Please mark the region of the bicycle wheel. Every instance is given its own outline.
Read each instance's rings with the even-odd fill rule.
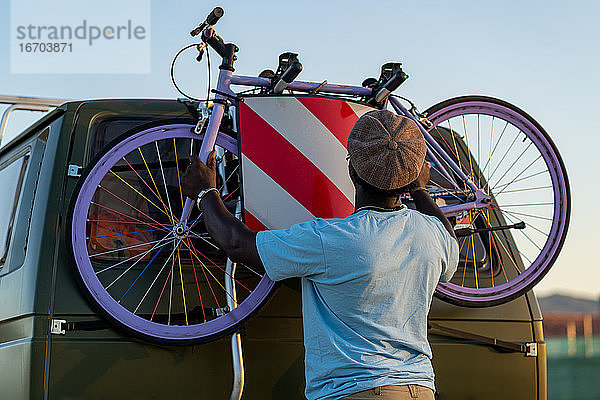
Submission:
[[[170,344],[188,344],[209,341],[231,332],[248,318],[265,302],[274,285],[265,273],[243,265],[237,267],[228,261],[225,254],[213,243],[204,226],[201,213],[194,208],[186,230],[176,229],[185,198],[181,191],[180,179],[188,163],[188,157],[199,153],[203,135],[193,134],[193,126],[172,124],[146,129],[114,140],[86,169],[79,181],[71,204],[69,237],[78,279],[83,290],[102,314],[132,335],[154,342]],[[223,200],[232,213],[240,213],[241,207],[236,140],[220,132],[217,138],[219,184]]]
[[[427,110],[428,119],[434,125],[429,131],[437,142],[462,170],[490,199],[489,206],[483,209],[466,211],[452,216],[457,224],[456,229],[465,236],[459,237],[460,259],[457,271],[450,282],[438,284],[435,296],[458,305],[476,307],[501,304],[516,298],[532,288],[548,271],[556,259],[565,240],[570,214],[570,198],[569,185],[564,165],[554,144],[541,126],[522,110],[501,100],[480,96],[467,96],[444,101]],[[473,200],[474,194],[455,173],[449,173],[451,179],[444,178],[440,170],[453,171],[445,160],[433,167],[431,193],[441,205],[450,205]],[[438,160],[443,159],[434,151]]]

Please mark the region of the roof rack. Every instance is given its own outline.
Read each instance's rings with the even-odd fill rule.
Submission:
[[[16,110],[23,110],[44,112],[61,105],[70,100],[51,98],[15,96],[4,96],[0,95],[0,104],[8,104],[10,105],[3,113],[0,119],[0,146],[1,148],[1,143],[7,124],[9,115]]]

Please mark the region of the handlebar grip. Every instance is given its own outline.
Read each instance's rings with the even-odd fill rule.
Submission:
[[[274,93],[278,94],[282,93],[285,88],[291,83],[292,83],[302,70],[302,64],[298,61],[294,61],[286,70],[278,81],[275,85],[273,89]]]
[[[216,6],[207,17],[205,22],[209,25],[215,25],[218,21],[224,14],[224,12],[223,8]]]
[[[207,27],[215,25],[218,21],[224,14],[224,10],[220,7],[215,7],[211,12],[206,18],[204,22],[190,32],[190,35],[194,37],[203,32]]]

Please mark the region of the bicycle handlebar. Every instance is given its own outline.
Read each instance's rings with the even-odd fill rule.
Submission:
[[[224,14],[223,8],[219,7],[215,7],[208,15],[203,23],[202,23],[196,28],[190,32],[190,35],[194,37],[203,32],[207,27],[215,25],[218,21]]]
[[[239,50],[235,44],[229,43],[225,44],[223,40],[214,32],[213,27],[225,13],[222,7],[215,7],[207,17],[204,22],[190,32],[190,36],[196,36],[202,33],[202,41],[208,45],[218,53],[222,57],[223,61],[220,67],[222,69],[234,70],[233,65],[236,58],[235,53]]]

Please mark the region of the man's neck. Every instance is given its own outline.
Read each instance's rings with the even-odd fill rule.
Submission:
[[[357,188],[355,199],[355,211],[361,209],[372,207],[372,208],[377,209],[392,210],[402,205],[402,203],[399,196],[387,196],[376,193],[368,192],[361,189]]]

